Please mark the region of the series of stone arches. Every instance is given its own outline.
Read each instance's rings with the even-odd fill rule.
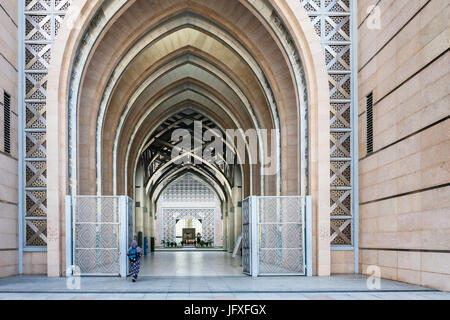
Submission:
[[[74,0],[66,21],[77,21],[76,28],[67,23],[60,32],[52,53],[52,61],[49,71],[47,113],[49,138],[48,163],[49,168],[48,179],[48,275],[62,274],[64,207],[64,194],[133,194],[136,165],[146,139],[155,128],[154,120],[172,114],[184,103],[192,104],[215,119],[224,128],[281,128],[281,136],[278,142],[280,176],[261,179],[260,171],[244,166],[242,170],[243,195],[276,194],[290,195],[310,193],[313,198],[313,249],[315,274],[325,275],[330,273],[329,230],[329,97],[326,68],[320,44],[309,19],[297,0],[278,1],[246,0],[225,2],[192,0],[159,2],[134,0],[83,1]],[[164,102],[149,112],[150,101],[158,99]],[[217,27],[214,32],[204,27],[211,19]],[[140,40],[144,41],[146,50],[136,50]],[[152,75],[156,78],[148,86],[145,82]],[[136,92],[141,92],[135,102],[131,102]],[[199,92],[208,94],[216,100],[207,98]],[[126,58],[128,53],[135,53],[134,58]],[[177,59],[186,60],[176,67]],[[179,89],[178,101],[174,94]],[[227,43],[227,35],[233,35]],[[131,106],[129,115],[126,106]]]

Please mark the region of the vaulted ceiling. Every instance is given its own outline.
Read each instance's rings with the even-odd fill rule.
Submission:
[[[243,1],[233,0],[228,1],[174,0],[161,1],[138,0],[130,2],[107,26],[90,54],[89,63],[84,72],[79,105],[79,166],[80,193],[95,193],[95,179],[100,179],[103,194],[132,194],[134,172],[137,165],[145,165],[148,193],[154,192],[167,176],[174,177],[189,171],[220,187],[226,194],[234,182],[234,170],[222,160],[226,154],[216,154],[213,161],[187,165],[175,164],[170,155],[179,142],[172,139],[172,132],[177,129],[193,130],[194,121],[201,120],[205,128],[214,128],[223,133],[227,129],[282,128],[283,137],[281,143],[284,152],[296,152],[298,145],[288,142],[288,135],[296,140],[298,129],[298,109],[292,73],[284,52],[270,30]],[[264,188],[259,170],[247,165],[242,167],[244,189],[248,195],[252,187],[254,194],[260,193],[263,187],[269,194],[274,187],[274,178],[266,178]],[[299,168],[296,160],[283,162],[284,167]],[[101,160],[100,178],[96,168]],[[202,148],[207,148],[209,143],[203,143]]]

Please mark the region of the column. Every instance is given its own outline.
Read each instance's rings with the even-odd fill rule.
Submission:
[[[228,223],[228,243],[227,252],[232,253],[234,248],[235,240],[234,236],[235,232],[234,223],[234,207],[231,200],[227,201]]]
[[[223,222],[223,246],[224,250],[227,250],[228,246],[228,213],[226,209],[226,202],[222,202],[221,206],[222,210]]]

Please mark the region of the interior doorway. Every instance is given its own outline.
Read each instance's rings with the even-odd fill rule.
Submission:
[[[228,212],[224,211],[227,207],[217,191],[200,177],[192,172],[186,172],[175,179],[166,183],[160,193],[156,198],[155,209],[152,219],[145,220],[137,214],[137,222],[136,232],[145,232],[152,237],[155,245],[154,251],[144,250],[141,266],[141,276],[210,276],[243,275],[241,254],[240,250],[233,258],[232,252],[234,248],[227,248],[228,242],[224,235],[228,233]],[[235,223],[242,223],[237,219]]]

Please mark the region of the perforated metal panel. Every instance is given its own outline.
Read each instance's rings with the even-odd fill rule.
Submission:
[[[250,275],[251,271],[250,242],[250,202],[249,198],[242,201],[242,246],[242,258],[243,272]]]
[[[260,275],[284,274],[294,274],[305,275],[304,223],[304,204],[301,197],[258,197],[258,218],[259,260],[258,262]]]
[[[82,275],[119,275],[120,271],[120,248],[119,244],[120,234],[120,210],[119,197],[87,197],[79,196],[73,198],[73,264],[79,267]]]
[[[306,211],[306,202],[304,197],[250,197],[243,201],[242,221],[243,225],[242,253],[243,265],[243,272],[253,276],[276,275],[306,275],[305,242],[305,228],[304,223]]]

